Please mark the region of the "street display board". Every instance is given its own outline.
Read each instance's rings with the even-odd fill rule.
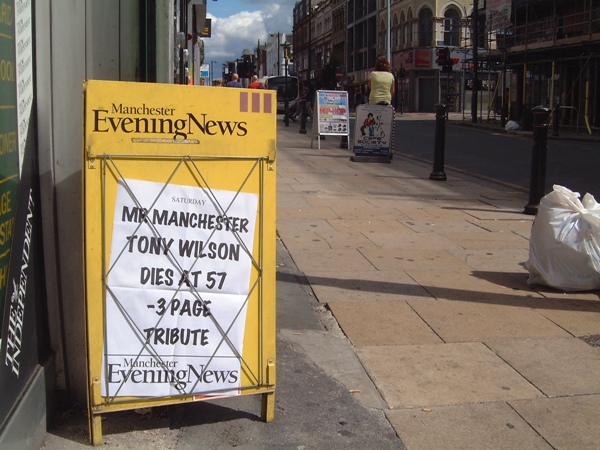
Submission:
[[[5,18],[0,21],[0,324],[3,323],[4,304],[8,289],[10,255],[19,185],[20,168],[19,163],[18,130],[18,104],[16,75],[17,71],[17,61],[15,45],[16,32],[15,27],[14,1],[4,1],[0,2],[0,10]]]
[[[318,135],[348,135],[349,129],[348,94],[346,91],[331,91],[321,90],[317,92],[317,113]]]
[[[354,136],[352,142],[353,151],[355,156],[391,157],[394,146],[394,137],[393,137],[395,113],[393,106],[389,105],[367,105],[358,105],[356,109],[356,117],[354,131]]]
[[[274,412],[275,366],[275,167],[276,106],[274,94],[268,91],[138,83],[91,81],[85,82],[85,150],[84,167],[85,265],[90,423],[91,443],[101,444],[101,412],[194,401],[221,396],[263,394],[263,420],[272,421]]]
[[[329,135],[349,136],[349,120],[348,93],[344,91],[318,90],[316,97],[317,102],[313,112],[317,119],[313,118],[313,134],[316,133],[319,140],[319,149],[320,147],[320,136]]]
[[[0,362],[0,430],[9,435],[8,428],[25,426],[20,422],[24,416],[15,411],[26,411],[33,413],[34,408],[20,408],[27,393],[35,384],[35,380],[49,345],[46,310],[43,304],[45,300],[42,242],[42,225],[37,151],[35,145],[35,133],[32,119],[33,91],[33,6],[31,0],[0,0]]]

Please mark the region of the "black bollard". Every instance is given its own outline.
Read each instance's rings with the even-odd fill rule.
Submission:
[[[435,144],[433,170],[428,178],[432,180],[445,181],[447,178],[444,169],[444,159],[445,137],[445,112],[446,106],[443,104],[439,103],[434,106],[436,117]]]
[[[529,198],[529,202],[524,209],[525,214],[533,215],[537,214],[540,200],[545,194],[546,168],[547,144],[547,137],[549,113],[549,108],[537,107],[533,109],[534,122],[533,127],[533,141],[531,171]]]
[[[555,136],[559,136],[559,120],[560,110],[559,105],[560,104],[556,103],[553,110],[552,115],[552,135]]]
[[[300,100],[299,104],[300,106],[300,128],[299,133],[304,134],[308,133],[307,132],[306,127],[307,115],[306,104],[306,100]]]

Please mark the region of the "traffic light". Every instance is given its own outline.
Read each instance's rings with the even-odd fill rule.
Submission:
[[[436,51],[436,63],[438,66],[445,67],[447,64],[449,60],[449,49],[446,47],[442,48],[438,48]]]

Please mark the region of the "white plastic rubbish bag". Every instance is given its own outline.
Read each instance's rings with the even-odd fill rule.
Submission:
[[[515,130],[519,129],[519,124],[516,122],[512,120],[510,120],[506,123],[505,128],[505,130]]]
[[[529,258],[526,264],[529,274],[528,284],[542,284],[566,291],[600,290],[600,206],[589,192],[580,200],[580,194],[558,185],[553,185],[553,191],[541,199],[537,214],[533,222],[530,239]]]

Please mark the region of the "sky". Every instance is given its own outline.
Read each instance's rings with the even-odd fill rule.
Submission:
[[[297,0],[207,0],[207,17],[211,19],[211,38],[204,38],[205,52],[204,64],[210,64],[213,60],[214,78],[220,78],[222,71],[222,65],[227,61],[233,61],[241,57],[244,49],[249,49],[251,54],[257,46],[259,41],[264,44],[269,34],[281,32],[291,35],[293,26],[293,9]]]

